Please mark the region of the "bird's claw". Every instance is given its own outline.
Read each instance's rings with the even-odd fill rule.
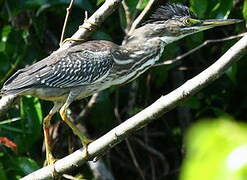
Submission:
[[[94,141],[90,139],[83,139],[82,142],[83,147],[85,150],[85,156],[88,156],[89,155],[88,150],[88,145]]]
[[[79,28],[83,28],[89,31],[92,31],[96,29],[97,28],[97,24],[91,22],[87,19],[85,19],[83,25],[80,25]]]

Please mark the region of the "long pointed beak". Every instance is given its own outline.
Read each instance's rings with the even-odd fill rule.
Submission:
[[[211,19],[207,20],[201,20],[200,26],[208,26],[213,27],[217,26],[228,25],[242,22],[242,20],[234,19]]]

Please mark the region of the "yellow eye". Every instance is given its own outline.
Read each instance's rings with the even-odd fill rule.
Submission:
[[[189,18],[185,18],[187,19],[184,19],[184,24],[189,25],[192,23]]]

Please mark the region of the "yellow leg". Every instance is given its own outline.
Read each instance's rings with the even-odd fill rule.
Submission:
[[[49,114],[44,118],[43,122],[43,126],[44,136],[45,141],[46,155],[46,162],[48,165],[52,164],[56,161],[52,154],[51,141],[50,135],[49,133],[50,121],[52,117],[53,114]]]
[[[57,160],[53,157],[52,152],[51,143],[51,139],[49,131],[50,125],[50,121],[53,115],[61,108],[62,104],[60,103],[55,102],[54,105],[54,106],[46,117],[44,118],[43,123],[44,138],[45,142],[46,156],[46,162],[48,165],[52,164]]]
[[[66,115],[66,108],[62,107],[60,111],[60,115],[62,119],[72,130],[74,134],[78,136],[84,148],[87,148],[87,145],[92,141],[88,139],[87,139],[85,135],[70,121]]]

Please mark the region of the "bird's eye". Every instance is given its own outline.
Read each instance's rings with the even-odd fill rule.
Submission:
[[[191,24],[191,22],[189,18],[185,18],[187,19],[184,19],[184,24],[189,25]]]

